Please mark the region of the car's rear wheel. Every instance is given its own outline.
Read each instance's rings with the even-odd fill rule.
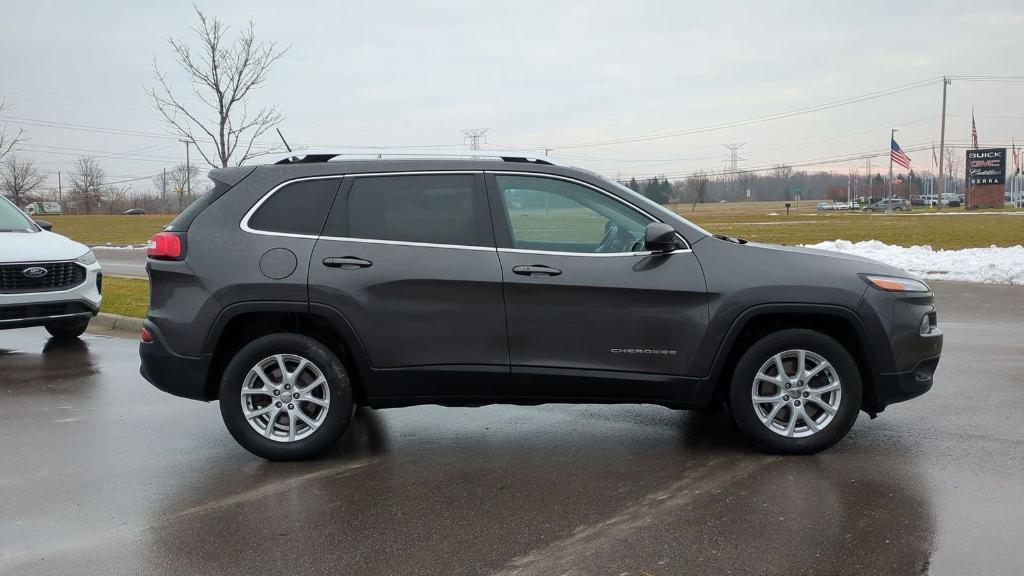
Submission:
[[[766,451],[791,454],[811,454],[832,446],[845,436],[856,420],[861,405],[862,385],[858,368],[852,356],[838,341],[820,332],[804,329],[789,329],[770,334],[755,342],[743,355],[737,364],[730,386],[730,408],[737,425],[753,444]]]
[[[87,329],[89,322],[88,320],[79,320],[71,322],[67,322],[51,323],[44,326],[46,330],[53,338],[60,339],[73,339],[82,335]]]
[[[230,433],[245,448],[256,455],[272,460],[299,460],[315,456],[334,444],[347,427],[353,408],[351,387],[346,370],[337,356],[317,340],[301,334],[281,333],[258,338],[238,351],[225,369],[220,388],[220,405],[223,419]]]

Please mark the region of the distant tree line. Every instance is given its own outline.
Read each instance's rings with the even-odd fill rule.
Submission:
[[[766,172],[741,172],[731,176],[714,175],[700,170],[682,178],[670,179],[661,175],[639,180],[635,177],[619,182],[655,202],[675,208],[680,204],[689,204],[748,201],[747,190],[751,201],[794,201],[798,194],[801,200],[810,201],[846,200],[849,179],[847,175],[820,171],[797,171],[786,165],[779,165]],[[934,176],[930,173],[918,174],[912,170],[907,173],[894,173],[893,195],[903,197],[916,196],[928,192],[927,186]],[[889,195],[888,176],[877,172],[870,179],[862,175],[854,177],[851,190],[853,197],[884,197]],[[963,179],[957,170],[947,181],[947,191],[952,192],[962,188]]]

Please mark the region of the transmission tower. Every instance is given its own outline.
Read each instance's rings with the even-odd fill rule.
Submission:
[[[739,161],[743,160],[739,155],[739,151],[746,143],[731,143],[722,145],[729,151],[728,163],[729,167],[729,174],[726,180],[727,181],[728,191],[731,194],[735,192],[735,184],[738,179],[738,165]]]
[[[472,129],[463,130],[464,140],[468,140],[470,149],[475,150],[480,150],[480,140],[490,128],[476,128]]]

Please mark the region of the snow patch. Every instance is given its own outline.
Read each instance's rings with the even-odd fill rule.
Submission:
[[[147,244],[135,245],[122,245],[106,244],[104,245],[99,245],[91,246],[90,248],[95,251],[96,250],[144,250],[148,248]]]
[[[948,280],[992,284],[1024,285],[1024,246],[976,248],[953,250],[935,250],[929,245],[907,247],[890,245],[874,240],[855,242],[837,240],[808,245],[804,247],[835,251],[869,258],[908,271],[926,279]]]

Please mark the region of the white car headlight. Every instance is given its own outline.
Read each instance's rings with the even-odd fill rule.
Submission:
[[[87,266],[96,263],[97,260],[93,251],[89,250],[84,254],[76,259],[76,262]]]

